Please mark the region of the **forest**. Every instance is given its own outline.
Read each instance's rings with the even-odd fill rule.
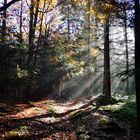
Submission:
[[[0,140],[140,140],[140,37],[140,0],[0,0]]]

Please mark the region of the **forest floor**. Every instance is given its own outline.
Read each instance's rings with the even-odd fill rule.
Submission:
[[[62,102],[49,99],[33,102],[20,103],[14,104],[9,102],[7,103],[0,103],[0,140],[12,139],[14,140],[18,139],[29,140],[140,140],[139,134],[136,134],[135,125],[136,119],[135,106],[134,102],[123,100],[118,101],[116,104],[112,105],[101,106],[95,103],[96,96],[84,99],[79,99],[75,101]]]

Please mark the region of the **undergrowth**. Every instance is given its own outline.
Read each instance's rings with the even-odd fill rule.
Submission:
[[[109,105],[103,106],[100,108],[100,110],[109,112],[113,114],[116,118],[123,120],[135,120],[136,118],[136,103],[134,101],[128,100],[118,100],[118,103],[113,105]]]

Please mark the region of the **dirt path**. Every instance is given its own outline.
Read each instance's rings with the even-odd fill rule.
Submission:
[[[100,110],[100,107],[97,107],[94,102],[94,97],[85,100],[79,99],[78,101],[70,102],[57,102],[53,100],[44,100],[36,102],[30,102],[27,104],[17,104],[13,106],[11,105],[0,104],[0,140],[11,138],[16,139],[18,138],[28,140],[77,140],[75,139],[82,140],[128,140],[128,136],[132,138],[126,130],[125,126],[117,124],[113,117],[109,114],[110,115],[106,114]]]

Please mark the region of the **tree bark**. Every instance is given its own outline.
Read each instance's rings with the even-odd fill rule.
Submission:
[[[36,52],[34,58],[34,62],[33,66],[36,67],[37,57],[38,53],[37,55],[39,48],[40,44],[41,46],[41,42],[42,28],[43,22],[45,9],[46,1],[47,0],[44,0],[44,3],[42,13],[40,21],[41,20],[40,26],[38,39],[37,43]]]
[[[1,90],[0,92],[2,93],[6,92],[6,88],[5,85],[6,87],[7,77],[7,54],[6,39],[6,25],[7,11],[5,8],[3,11],[2,29],[0,30],[2,30],[1,39],[0,55],[0,68],[1,66],[0,73],[0,90]],[[4,0],[4,6],[8,5],[7,4],[7,0]]]
[[[87,39],[88,51],[88,60],[90,63],[90,10],[91,4],[91,0],[88,0],[87,3],[87,13],[88,11],[87,18],[87,31],[88,31],[87,35]]]
[[[28,54],[27,65],[27,69],[30,70],[31,68],[30,69],[31,65],[32,64],[30,64],[32,59],[32,55],[33,45],[33,29],[34,31],[33,26],[34,22],[33,24],[34,20],[34,8],[35,4],[34,6],[34,0],[31,0],[30,13],[29,29],[29,45]]]
[[[140,38],[139,40],[140,34],[140,9],[139,0],[135,0],[135,82],[136,94],[136,98],[137,114],[137,121],[138,119],[137,125],[139,128],[140,130],[140,61],[139,63],[140,57]]]
[[[130,73],[129,72],[129,56],[128,43],[127,30],[127,13],[126,8],[123,9],[125,10],[124,13],[125,11],[124,16],[125,16],[124,19],[124,38],[125,42],[126,56],[126,74]],[[129,75],[126,81],[126,95],[129,95]]]
[[[22,23],[23,19],[22,21],[23,15],[23,3],[21,0],[20,11],[20,18],[19,31],[20,29],[19,42],[21,47],[20,48],[20,52],[19,56],[20,54],[19,58],[19,62],[18,62],[20,67],[22,67],[23,58],[22,53],[22,48],[23,40],[22,31],[23,21]]]
[[[40,0],[37,0],[35,3],[35,0],[31,0],[30,15],[30,19],[29,34],[29,43],[28,58],[27,62],[28,68],[28,70],[31,70],[32,67],[34,62],[33,57],[34,59],[35,47],[34,42],[35,36],[35,32],[37,24],[38,14]]]
[[[0,12],[4,11],[5,10],[9,7],[16,2],[21,1],[19,0],[11,0],[11,1],[5,4],[1,7],[0,8]]]
[[[70,30],[70,3],[68,1],[68,13],[67,22],[68,34],[68,41],[70,41],[70,33],[71,35]]]
[[[109,42],[109,17],[107,17],[105,22],[104,33],[104,70],[103,85],[103,94],[106,96],[104,97],[110,98],[111,96],[111,89],[110,74],[110,57]]]

